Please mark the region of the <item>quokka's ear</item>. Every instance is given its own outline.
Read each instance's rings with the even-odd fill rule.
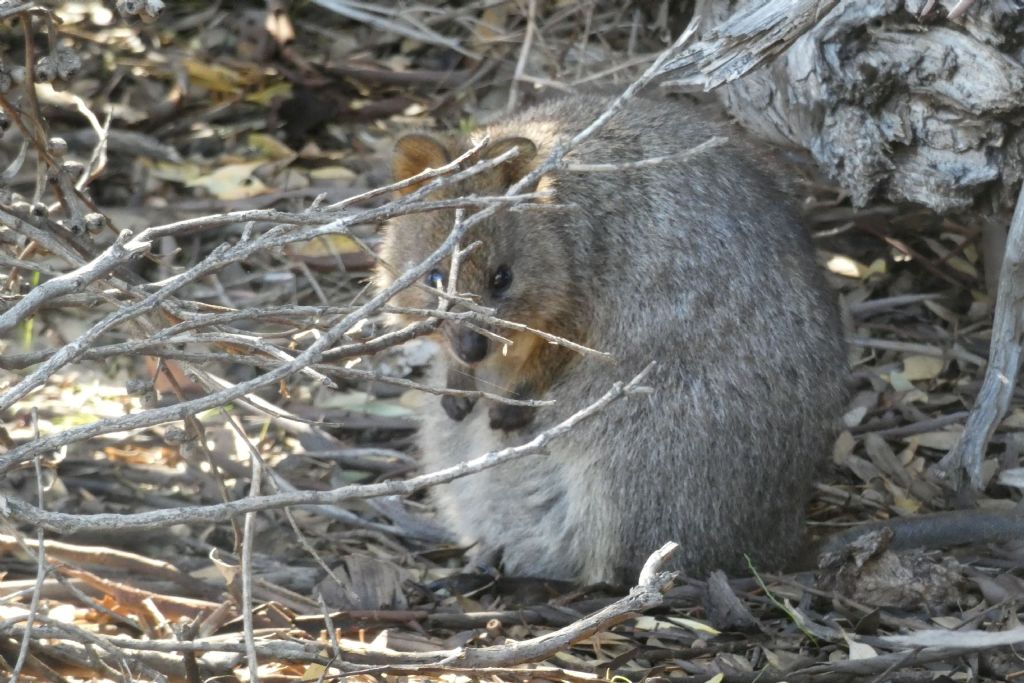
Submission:
[[[485,159],[492,159],[514,148],[518,148],[518,155],[499,166],[497,170],[501,172],[506,185],[512,185],[526,175],[532,169],[532,164],[538,153],[535,143],[526,137],[509,137],[494,141],[482,150],[481,157]]]
[[[446,165],[450,160],[448,152],[441,142],[427,134],[409,134],[402,137],[396,142],[392,163],[393,178],[396,182],[408,179],[429,168],[436,168]],[[399,194],[406,194],[418,188],[418,184],[399,190]]]

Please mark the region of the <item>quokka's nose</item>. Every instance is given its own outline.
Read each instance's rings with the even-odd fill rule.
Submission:
[[[461,360],[467,363],[474,363],[480,361],[486,356],[488,348],[488,341],[486,337],[470,329],[463,328],[457,331],[452,340],[453,351]]]

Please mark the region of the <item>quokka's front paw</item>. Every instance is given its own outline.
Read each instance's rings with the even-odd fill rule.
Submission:
[[[449,418],[455,421],[461,421],[471,412],[476,403],[476,399],[460,396],[456,396],[446,395],[441,398],[441,404]]]
[[[524,427],[531,422],[537,409],[531,407],[496,403],[489,408],[490,428],[510,431]]]

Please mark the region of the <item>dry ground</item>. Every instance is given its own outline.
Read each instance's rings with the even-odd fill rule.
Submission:
[[[314,492],[411,476],[417,470],[410,440],[418,392],[371,375],[416,381],[430,351],[422,339],[378,353],[328,355],[310,369],[194,413],[140,425],[124,418],[229,389],[289,362],[366,300],[376,225],[370,220],[347,231],[259,249],[182,284],[171,309],[152,306],[98,335],[1,413],[0,446],[7,451],[54,436],[61,445],[4,473],[0,493],[0,678],[9,677],[19,659],[29,609],[37,616],[21,680],[189,680],[248,678],[245,629],[263,681],[349,676],[577,680],[648,677],[736,681],[817,680],[1010,680],[1024,669],[1015,650],[956,638],[932,648],[895,643],[884,636],[935,630],[997,631],[1017,626],[1024,589],[1024,543],[876,561],[829,576],[679,577],[660,605],[639,616],[621,602],[623,588],[570,586],[462,572],[461,550],[445,544],[422,494],[272,509],[251,516],[127,527],[123,518],[65,535],[45,533],[45,571],[39,571],[36,529],[9,517],[4,501],[21,500],[53,512],[126,514],[214,505],[250,496],[255,471],[265,493]],[[65,157],[86,165],[89,204],[75,209],[64,185],[36,197],[36,150],[17,162],[25,132],[17,121],[0,141],[0,166],[17,172],[0,183],[0,315],[35,286],[88,261],[112,243],[118,230],[159,227],[147,257],[48,300],[0,337],[0,394],[74,346],[95,325],[206,258],[221,244],[239,244],[282,223],[294,231],[381,206],[387,196],[366,196],[328,217],[302,212],[351,199],[387,183],[386,158],[396,134],[415,127],[460,126],[556,89],[625,85],[686,25],[685,12],[655,3],[429,3],[373,13],[363,3],[340,3],[348,17],[305,2],[284,16],[255,3],[173,3],[157,22],[126,21],[107,2],[58,3],[59,31],[81,60],[80,70],[37,88],[38,101],[16,100],[30,133],[36,120],[67,142]],[[853,522],[951,508],[955,502],[929,470],[953,446],[980,385],[988,351],[995,281],[981,266],[983,215],[937,216],[921,209],[879,203],[858,211],[797,155],[792,172],[825,266],[846,307],[857,388],[827,473],[810,510],[811,533],[825,533]],[[1018,394],[989,447],[982,507],[1011,509],[1021,497],[1011,475],[1020,464],[1024,407]],[[0,57],[9,68],[25,59],[24,23],[0,22]],[[10,227],[17,216],[30,216],[42,234],[33,248]],[[36,13],[29,31],[37,54],[49,50],[44,14]],[[371,320],[347,338],[354,345],[376,338]],[[436,653],[492,645],[491,658]],[[572,644],[527,641],[560,629]],[[98,420],[107,425],[95,434],[65,437]],[[612,606],[592,629],[579,619]]]

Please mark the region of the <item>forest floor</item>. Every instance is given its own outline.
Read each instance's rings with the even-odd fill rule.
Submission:
[[[245,517],[129,525],[122,519],[44,538],[45,562],[40,570],[37,529],[8,517],[10,500],[72,515],[129,514],[217,505],[251,495],[254,460],[266,469],[263,493],[319,491],[409,477],[418,471],[412,442],[419,391],[317,367],[182,418],[135,426],[124,418],[249,381],[311,344],[367,298],[378,224],[368,221],[338,233],[253,253],[185,283],[173,296],[190,316],[248,311],[250,316],[154,336],[183,319],[148,311],[136,324],[115,324],[0,414],[0,447],[7,451],[104,420],[108,427],[50,450],[3,475],[0,485],[0,678],[9,678],[19,660],[29,612],[36,616],[20,680],[246,680],[254,653],[262,681],[390,676],[471,680],[683,678],[696,681],[1007,680],[1024,674],[1024,662],[1013,649],[975,635],[1017,627],[1024,593],[1024,543],[897,556],[875,546],[835,570],[749,577],[679,577],[657,605],[637,615],[624,587],[579,587],[538,580],[464,573],[463,550],[445,542],[424,493],[267,510]],[[155,22],[125,21],[108,2],[58,3],[59,33],[82,61],[78,73],[36,87],[37,103],[18,99],[18,111],[68,143],[62,154],[87,166],[89,210],[106,219],[59,241],[85,254],[100,254],[121,231],[172,225],[131,268],[143,283],[166,282],[214,252],[270,228],[267,209],[291,214],[361,197],[346,209],[368,210],[388,199],[369,191],[389,183],[388,159],[394,139],[404,131],[464,127],[553,91],[626,86],[685,26],[687,17],[657,12],[658,3],[552,3],[532,17],[515,3],[409,3],[304,3],[284,15],[277,4],[173,2]],[[809,531],[818,536],[859,522],[954,508],[956,503],[932,469],[956,442],[983,377],[991,331],[994,279],[983,272],[982,217],[946,216],[881,202],[858,210],[795,152],[790,170],[828,278],[843,300],[856,388],[830,462],[809,509]],[[0,338],[0,395],[146,289],[102,279],[48,302]],[[36,284],[71,269],[56,247],[26,248],[7,225],[16,207],[55,201],[37,192],[37,164],[18,162],[24,132],[14,124],[0,140],[0,213],[0,315]],[[1008,475],[1020,465],[1024,408],[1019,391],[989,448],[979,508],[1013,510],[1021,496]],[[416,381],[431,354],[430,342],[420,339],[337,365]],[[25,61],[24,22],[0,21],[0,61]],[[37,55],[50,48],[42,12],[29,29]],[[892,640],[939,629],[955,635],[944,640]]]

